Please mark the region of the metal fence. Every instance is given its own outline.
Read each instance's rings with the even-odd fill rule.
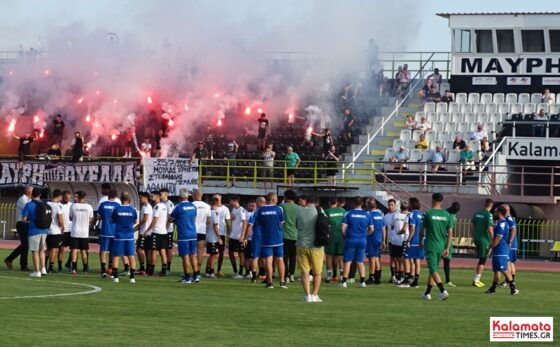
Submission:
[[[0,233],[4,239],[11,238],[15,238],[15,233],[12,232],[12,229],[15,229],[16,219],[15,217],[16,205],[15,203],[0,203]]]

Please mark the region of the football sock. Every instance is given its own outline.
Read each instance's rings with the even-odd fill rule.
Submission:
[[[171,271],[171,262],[167,262],[167,271]]]
[[[360,283],[366,282],[365,281],[365,277],[360,277]]]
[[[54,266],[54,262],[49,262],[49,269],[47,270],[52,271],[53,271]]]
[[[394,277],[395,276],[396,268],[394,267],[389,268],[391,269],[391,277]]]
[[[130,279],[134,279],[135,273],[135,269],[130,269]]]
[[[103,262],[99,265],[101,265],[101,272],[103,275],[106,271],[106,263]]]
[[[444,283],[439,282],[441,283],[437,283],[437,286],[440,291],[440,293],[444,293],[442,292],[445,291],[443,284]]]
[[[259,276],[264,276],[265,274],[265,268],[263,267],[259,267]]]
[[[118,277],[118,268],[113,267],[112,274],[115,279],[119,278]]]
[[[238,272],[237,268],[237,264],[236,263],[232,263],[233,272],[236,273]],[[217,270],[219,271],[222,269],[220,268]]]
[[[127,272],[131,269],[130,268],[129,264],[124,264],[124,271]]]
[[[166,264],[162,264],[161,271],[161,273],[165,273],[167,271],[167,267]]]
[[[341,283],[346,283],[347,279],[346,277],[342,276],[342,280]]]
[[[58,263],[58,269],[61,270],[62,270],[62,261],[59,260]]]
[[[333,268],[332,272],[332,276],[335,277],[337,277],[337,272],[336,268]]]
[[[476,282],[480,281],[481,275],[482,274],[476,274],[474,277],[474,282]]]
[[[144,262],[140,262],[140,269],[138,270],[143,271],[145,270],[145,266]]]
[[[72,271],[73,270],[77,270],[77,262],[71,262]]]
[[[515,281],[515,274],[510,275],[512,276],[512,281]]]
[[[429,295],[431,292],[433,286],[428,284],[425,292],[425,295]]]
[[[445,278],[445,282],[448,283],[451,281],[450,278],[450,259],[446,258],[444,258],[444,268]]]
[[[239,272],[237,272],[241,275],[243,275],[244,267],[242,264],[239,269]]]

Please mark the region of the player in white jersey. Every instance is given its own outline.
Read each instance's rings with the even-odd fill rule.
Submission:
[[[214,263],[216,256],[219,252],[219,248],[223,245],[223,242],[220,233],[219,226],[220,220],[219,222],[218,210],[219,200],[214,196],[211,201],[211,223],[212,227],[207,230],[206,236],[207,252],[209,256],[208,259],[205,274],[207,278],[216,278],[216,275],[214,273]]]
[[[111,184],[107,183],[103,183],[101,186],[101,191],[102,195],[98,202],[98,204],[96,210],[97,212],[99,209],[99,207],[101,204],[109,199],[108,197],[109,193],[112,188]],[[118,203],[118,204],[122,204],[120,199],[117,196],[114,201]]]
[[[388,201],[388,211],[385,215],[385,223],[388,235],[389,246],[390,262],[391,278],[389,279],[389,283],[397,283],[396,275],[398,263],[397,261],[399,248],[398,250],[398,244],[400,237],[396,234],[394,222],[394,216],[397,212],[397,207],[396,202],[393,198]],[[394,256],[397,255],[397,257]]]
[[[62,244],[62,235],[64,228],[64,224],[62,206],[60,202],[62,198],[62,192],[57,189],[52,192],[52,200],[47,203],[51,207],[52,213],[52,220],[46,240],[48,252],[48,261],[49,259],[48,273],[54,273],[54,262],[58,252]],[[61,260],[59,263],[59,270],[61,270]]]
[[[72,205],[72,193],[68,191],[63,191],[62,194],[61,207],[63,218],[64,228],[62,236],[62,243],[59,249],[58,254],[58,272],[62,272],[62,265],[64,253],[66,247],[70,247],[71,239],[71,235],[72,223],[70,219],[70,209]],[[71,273],[71,252],[69,252],[68,258],[65,266]]]
[[[245,251],[243,243],[240,239],[244,230],[245,230],[247,223],[247,212],[240,204],[240,200],[239,196],[235,195],[230,198],[229,204],[232,208],[231,214],[232,226],[229,234],[228,249],[229,256],[234,273],[232,277],[235,279],[243,279],[243,271],[245,268]],[[239,273],[237,270],[237,265],[235,255],[236,251],[239,256]]]
[[[141,208],[139,218],[139,223],[135,228],[138,232],[138,236],[136,250],[139,259],[140,267],[138,271],[138,275],[146,275],[146,269],[145,264],[147,259],[149,260],[151,256],[150,243],[151,232],[148,229],[152,222],[153,209],[150,203],[150,194],[146,192],[141,192],[139,195]]]
[[[405,243],[408,238],[409,234],[409,230],[407,225],[408,215],[408,207],[405,202],[401,202],[401,206],[400,211],[394,214],[394,227],[397,238],[393,241],[396,243],[398,242],[400,246],[399,256],[395,258],[397,258],[397,283],[399,284],[403,282],[405,278],[405,272],[404,247]],[[395,252],[397,252],[398,246],[395,247]]]
[[[153,275],[155,267],[157,254],[159,252],[161,259],[162,268],[161,269],[160,276],[167,276],[167,244],[168,242],[167,227],[168,214],[166,205],[161,202],[161,194],[159,191],[151,192],[151,199],[154,203],[153,212],[153,218],[147,232],[151,232],[151,243],[149,247],[151,251],[150,260],[147,271],[148,275]]]
[[[83,265],[83,272],[86,273],[89,271],[88,264],[89,234],[89,228],[94,216],[93,209],[89,204],[85,203],[86,194],[83,190],[76,193],[78,200],[78,202],[72,205],[70,209],[70,218],[72,222],[71,241],[72,270],[71,273],[76,274],[77,270],[77,257],[78,251],[80,251]]]
[[[214,228],[211,222],[211,218],[212,214],[210,205],[202,201],[203,193],[201,190],[195,190],[193,193],[193,204],[197,209],[197,214],[195,222],[196,227],[197,231],[197,250],[198,272],[202,267],[202,263],[206,250],[206,234],[210,227]]]
[[[221,242],[218,248],[218,267],[216,275],[218,277],[226,277],[222,271],[223,258],[224,254],[226,239],[226,234],[229,234],[231,230],[231,217],[229,209],[226,206],[222,205],[222,196],[218,194],[214,194],[212,198],[216,198],[218,202],[216,208],[216,214],[218,222],[218,226],[220,234]]]
[[[167,274],[170,274],[171,268],[171,264],[173,256],[174,238],[174,225],[169,217],[172,213],[174,208],[174,204],[169,198],[169,191],[166,187],[160,190],[161,194],[161,202],[166,205],[167,209],[168,217],[167,227],[168,243],[166,252],[167,258]]]

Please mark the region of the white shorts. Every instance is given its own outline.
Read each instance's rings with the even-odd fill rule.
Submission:
[[[28,237],[29,249],[31,251],[37,251],[46,250],[46,240],[47,234],[39,234],[37,235],[30,236]]]

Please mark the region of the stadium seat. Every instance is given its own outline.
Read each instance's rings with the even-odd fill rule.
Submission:
[[[391,148],[387,148],[385,152],[385,157],[384,155],[383,161],[387,163],[383,166],[385,170],[389,170],[393,169],[394,165],[390,164],[387,164],[388,161],[389,163],[391,159],[395,154],[396,153],[395,149]]]
[[[450,140],[454,140],[457,135],[462,136],[462,132],[458,131],[454,131],[450,133]]]
[[[395,139],[393,142],[393,149],[397,150],[402,146],[404,146],[406,141],[409,141],[407,140]]]
[[[454,139],[450,140],[443,141],[443,146],[445,150],[449,152],[450,151],[452,150],[453,146]]]
[[[472,104],[461,104],[460,108],[460,112],[463,113],[467,113],[472,112]]]
[[[424,105],[424,112],[426,113],[431,112],[435,112],[436,108],[436,106],[434,102],[426,102]]]
[[[404,141],[404,144],[405,148],[410,149],[408,150],[413,149],[414,149],[416,145],[417,141],[412,139],[410,140]]]
[[[493,123],[497,124],[501,122],[502,122],[502,118],[500,113],[493,113],[489,115],[489,122],[495,122]]]
[[[518,97],[516,93],[507,93],[506,96],[505,103],[512,104],[517,103],[517,99]]]
[[[421,118],[426,116],[425,112],[416,112],[414,119],[417,123],[421,122]]]
[[[507,103],[500,103],[502,104],[498,104],[498,112],[504,114],[509,113],[511,108],[511,105]]]
[[[457,93],[456,95],[455,102],[459,104],[462,104],[467,103],[467,94],[465,93]]]
[[[427,113],[427,119],[428,123],[432,124],[438,121],[438,114],[435,112],[431,112]]]
[[[437,123],[432,124],[432,130],[437,131],[435,132],[444,131],[444,124],[448,124],[440,121],[436,122]]]
[[[468,98],[468,103],[475,104],[480,102],[480,94],[478,93],[469,93]]]
[[[478,103],[474,103],[476,104],[473,104],[472,112],[476,113],[485,112],[486,106],[485,104]]]
[[[555,103],[550,105],[549,114],[551,115],[555,115],[560,114],[560,105],[559,103]]]
[[[483,104],[488,104],[493,102],[493,98],[491,93],[484,93],[481,95],[480,102]]]
[[[459,159],[460,156],[459,151],[451,150],[448,152],[448,156],[447,163],[453,164],[451,163],[457,163]],[[459,165],[448,165],[446,167],[448,171],[457,171],[459,167]]]
[[[450,122],[448,123],[444,123],[444,131],[451,132],[456,131],[457,129],[457,122]]]
[[[530,96],[530,102],[536,104],[542,103],[541,102],[542,94],[540,93],[532,93]]]
[[[463,120],[463,114],[457,112],[452,114],[451,113],[450,122],[459,122]]]
[[[485,124],[485,128],[487,132],[489,137],[491,136],[490,133],[494,131],[496,131],[496,124],[498,123],[492,122],[487,122],[483,124]]]
[[[536,105],[532,103],[525,103],[523,106],[523,114],[525,115],[530,114],[534,114],[536,111]]]
[[[559,103],[560,105],[560,93],[556,94],[556,103]]]
[[[458,124],[456,129],[457,131],[466,132],[470,131],[470,123],[463,121]]]
[[[431,157],[433,150],[429,149],[428,150],[424,150],[422,153],[422,157],[420,161],[424,163],[427,163],[431,158]]]
[[[433,130],[428,130],[427,132],[426,130],[425,136],[426,134],[426,139],[431,142],[432,141],[436,139],[436,132]]]
[[[450,133],[445,131],[440,131],[442,132],[436,132],[437,136],[437,139],[443,141],[448,141],[450,136]]]
[[[471,147],[471,148],[474,152],[478,152],[480,149],[480,141],[474,140],[469,140],[468,142]]]
[[[447,111],[448,106],[447,103],[443,102],[438,102],[436,106],[436,112],[439,114]]]
[[[521,93],[518,95],[518,99],[517,102],[521,104],[526,104],[530,102],[531,101],[530,94],[528,93]]]
[[[450,114],[447,112],[443,112],[439,114],[438,119],[439,121],[446,122],[450,121]]]
[[[521,104],[519,103],[515,103],[511,105],[511,111],[510,113],[514,115],[517,114],[521,114],[523,112],[523,108]]]
[[[476,117],[476,123],[484,123],[489,122],[489,115],[486,113],[478,113]]]
[[[435,150],[437,146],[438,146],[442,147],[443,145],[443,141],[441,140],[432,140],[434,141],[430,141],[430,148],[431,150]]]
[[[460,106],[459,104],[455,102],[451,102],[450,104],[449,102],[448,111],[450,113],[455,113],[460,111]]]
[[[489,103],[487,104],[486,105],[485,112],[490,113],[492,113],[497,112],[498,108],[498,105],[495,103]]]
[[[476,116],[475,114],[471,112],[472,113],[466,113],[463,118],[463,122],[472,123],[476,122]]]
[[[505,102],[505,95],[502,93],[495,93],[493,96],[493,102],[496,104],[500,104]]]
[[[410,162],[416,162],[416,163],[421,161],[423,156],[423,151],[419,149],[412,149],[410,152]],[[419,165],[410,165],[413,166],[409,169],[416,171],[420,170],[419,169]]]
[[[412,138],[411,131],[412,130],[404,129],[400,131],[400,140],[408,140]]]
[[[417,141],[419,140],[420,136],[420,135],[424,133],[422,130],[414,130],[412,133],[412,140]]]
[[[536,112],[537,114],[540,113],[540,110],[543,109],[546,115],[547,114],[549,113],[549,104],[547,103],[538,103],[536,108]]]

